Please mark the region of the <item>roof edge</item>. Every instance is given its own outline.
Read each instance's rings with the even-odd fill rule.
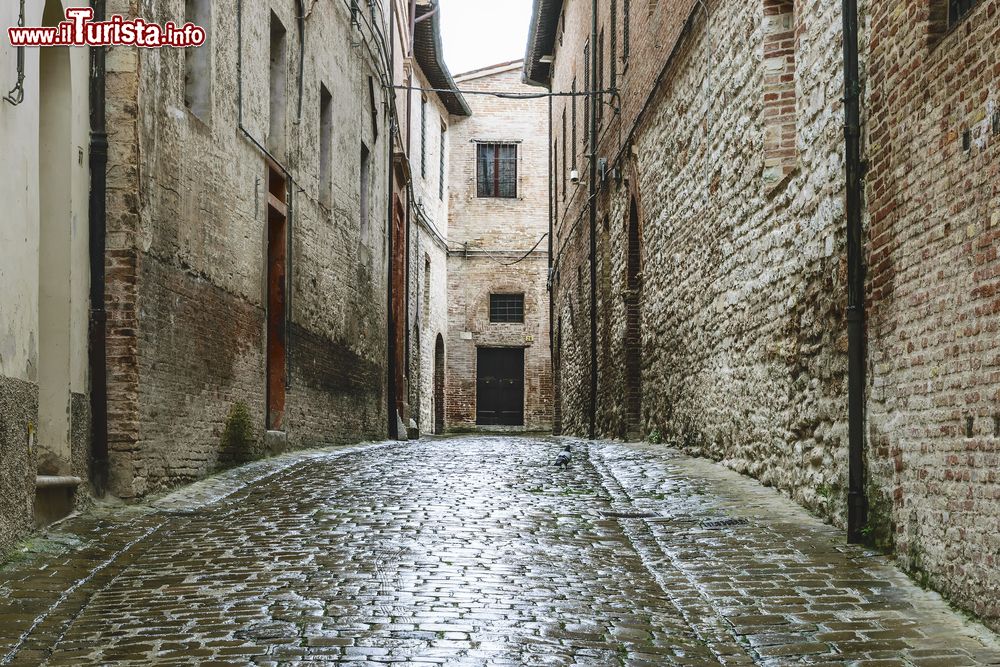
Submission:
[[[443,57],[443,46],[440,21],[440,0],[427,5],[417,5],[417,18],[424,16],[428,17],[416,26],[415,42],[419,40],[419,34],[424,31],[422,24],[426,23],[431,34],[431,38],[427,44],[431,48],[418,48],[414,43],[414,56],[424,75],[430,82],[434,88],[450,90],[449,91],[436,93],[450,114],[460,116],[472,116],[472,111],[457,85]]]
[[[551,80],[551,64],[540,62],[544,56],[550,55],[555,42],[555,37],[560,14],[563,6],[563,0],[534,0],[522,75],[522,82],[528,85],[549,87]]]

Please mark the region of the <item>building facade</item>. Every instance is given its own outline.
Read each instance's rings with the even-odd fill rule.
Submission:
[[[154,22],[193,21],[208,30],[206,45],[186,50],[109,49],[107,83],[110,158],[107,187],[107,326],[109,491],[128,500],[205,475],[224,465],[290,447],[383,438],[387,429],[389,336],[390,210],[396,221],[399,202],[390,200],[390,168],[401,149],[393,122],[392,73],[380,47],[389,31],[391,4],[314,3],[307,14],[296,0],[253,3],[236,0],[177,0],[166,3],[115,2],[114,10]]]
[[[660,438],[756,477],[841,526],[846,522],[848,479],[848,371],[842,33],[841,3],[713,0],[599,0],[596,21],[584,0],[537,0],[523,77],[557,92],[550,156],[554,218],[553,289],[557,427],[569,433]],[[869,539],[893,546],[902,565],[998,627],[997,585],[995,525],[1000,516],[995,469],[998,435],[991,416],[1000,388],[991,366],[996,346],[995,274],[997,142],[997,2],[931,1],[912,11],[912,2],[861,3],[868,284],[866,470]]]
[[[465,91],[473,114],[466,118],[453,118],[449,134],[451,143],[449,221],[447,373],[446,425],[449,431],[501,428],[540,431],[551,429],[551,370],[549,348],[549,303],[546,289],[548,268],[548,159],[548,109],[545,99],[504,98],[475,92],[517,96],[538,92],[520,82],[520,61],[456,76],[457,84]]]
[[[6,39],[0,40],[0,95],[0,141],[5,161],[4,178],[0,180],[0,200],[4,205],[0,234],[0,553],[39,523],[61,516],[86,497],[90,465],[90,420],[88,343],[90,271],[89,191],[90,181],[89,87],[90,53],[85,49],[57,48],[16,50]],[[24,3],[5,3],[0,10],[0,23],[9,26],[53,26],[66,17],[60,0],[29,0]]]
[[[452,118],[466,118],[473,112],[464,96],[456,92],[457,86],[443,59],[439,14],[429,2],[416,4],[416,18],[421,19],[414,29],[414,52],[410,61],[407,122],[408,150],[412,182],[409,226],[410,267],[409,298],[409,418],[412,422],[412,434],[441,434],[444,429],[446,339],[448,327],[448,254],[451,129]]]

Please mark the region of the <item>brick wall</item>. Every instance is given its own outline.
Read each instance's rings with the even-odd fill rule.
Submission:
[[[205,475],[220,465],[221,437],[229,411],[239,401],[249,408],[259,446],[265,426],[265,274],[267,246],[267,169],[263,155],[238,128],[237,43],[237,17],[235,0],[212,3],[212,102],[208,113],[199,118],[184,106],[184,52],[112,49],[109,58],[109,124],[111,128],[108,263],[111,466],[113,493],[129,498]],[[306,42],[301,121],[298,117],[298,43],[295,1],[243,5],[243,121],[247,134],[270,146],[269,23],[272,8],[287,30],[288,75],[285,90],[285,150],[278,155],[292,174],[289,258],[288,388],[284,427],[291,447],[385,436],[386,280],[385,216],[388,131],[384,104],[377,104],[377,139],[368,102],[368,77],[376,73],[364,51],[349,46],[355,37],[346,5],[317,4],[305,29],[336,37]],[[334,96],[330,196],[325,202],[319,184],[320,82]],[[360,166],[362,141],[371,152],[369,219],[360,220]],[[176,0],[143,10],[143,17],[155,21],[179,20],[185,3]],[[113,3],[109,11],[137,13],[135,3]]]
[[[552,384],[549,345],[549,307],[547,288],[547,242],[543,240],[536,250],[518,264],[548,230],[548,163],[547,159],[548,111],[546,100],[506,100],[488,96],[470,95],[466,98],[473,111],[472,117],[452,120],[450,135],[451,150],[448,278],[447,397],[447,428],[453,430],[476,428],[477,347],[523,347],[525,351],[525,428],[533,431],[551,429]],[[518,142],[518,198],[478,198],[476,179],[476,142]],[[520,83],[520,63],[456,76],[461,89],[520,93],[536,91]],[[525,297],[525,319],[523,324],[501,324],[489,322],[490,293],[523,293]]]
[[[776,486],[841,527],[846,515],[847,419],[841,31],[840,3],[719,0],[702,5],[690,2],[631,3],[631,56],[626,67],[619,54],[620,112],[605,113],[598,153],[618,169],[597,194],[598,433],[624,437],[628,432],[628,311],[633,299],[628,272],[630,203],[635,200],[640,224],[641,429]],[[917,5],[902,2],[862,3],[862,66],[865,83],[869,291],[869,412],[867,456],[871,518],[865,533],[895,550],[902,565],[996,627],[997,441],[996,302],[998,198],[997,55],[1000,15],[996,0],[979,2],[963,22],[949,31],[941,25],[946,2]],[[585,215],[586,183],[576,186],[561,177],[556,242],[556,330],[561,422],[566,431],[584,434],[589,426],[589,218]],[[589,3],[570,0],[557,44],[552,89],[561,92],[584,80],[582,54],[590,33]],[[586,181],[583,104],[578,100],[578,168]],[[599,25],[609,30],[611,2],[601,2]],[[556,102],[555,115],[573,115],[569,99]]]
[[[916,576],[986,619],[995,628],[1000,628],[1000,472],[1000,409],[1000,261],[997,257],[1000,224],[1000,1],[980,0],[967,17],[947,33],[946,2],[904,3],[896,0],[870,4],[871,35],[867,56],[867,180],[869,292],[869,417],[868,432],[872,520],[881,538],[895,547],[899,562]]]

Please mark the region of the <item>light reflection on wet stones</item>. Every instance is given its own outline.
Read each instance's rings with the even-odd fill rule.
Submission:
[[[944,644],[923,627],[912,590],[882,580],[883,567],[814,526],[807,531],[754,494],[725,498],[725,488],[694,473],[675,451],[578,442],[571,469],[560,473],[550,464],[560,444],[514,437],[466,437],[398,445],[339,456],[315,455],[257,481],[200,510],[171,503],[173,512],[137,516],[118,526],[106,520],[79,519],[75,545],[107,545],[50,557],[49,571],[20,569],[0,578],[0,589],[11,592],[0,611],[0,655],[7,652],[29,616],[47,608],[47,595],[37,592],[26,607],[18,596],[32,585],[59,591],[121,543],[163,521],[162,527],[73,599],[55,609],[22,646],[13,664],[234,664],[676,665],[829,663],[892,657],[912,666],[943,659],[988,661],[993,654],[967,637]],[[750,522],[733,508],[755,513]]]

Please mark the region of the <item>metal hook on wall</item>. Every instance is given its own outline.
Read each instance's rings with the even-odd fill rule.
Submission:
[[[21,104],[24,100],[25,58],[25,47],[21,46],[17,48],[17,81],[15,85],[3,99],[13,106]],[[25,0],[20,0],[20,10],[18,23],[18,27],[25,27]]]

